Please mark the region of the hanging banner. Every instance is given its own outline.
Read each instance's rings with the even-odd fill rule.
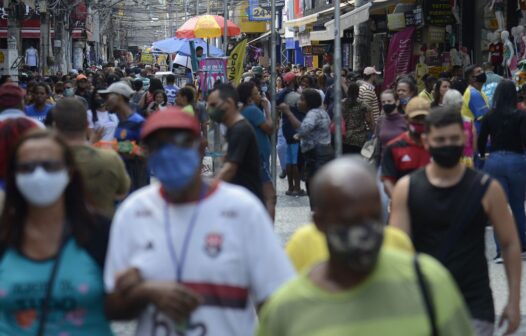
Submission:
[[[207,58],[199,61],[199,78],[200,86],[205,98],[208,93],[213,87],[215,82],[219,80],[223,83],[228,82],[226,75],[227,71],[227,58]]]
[[[413,47],[413,35],[416,30],[416,27],[409,27],[395,34],[391,39],[389,45],[388,54],[385,65],[384,74],[384,88],[388,88],[394,81],[398,75],[410,73],[413,65],[412,63],[413,59],[412,55]]]
[[[243,67],[248,41],[248,39],[243,39],[245,40],[240,41],[236,46],[231,52],[228,59],[228,79],[233,85],[237,86],[240,82],[243,71]]]

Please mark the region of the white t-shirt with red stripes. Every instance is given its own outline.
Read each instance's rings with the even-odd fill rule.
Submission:
[[[256,320],[255,305],[264,301],[285,282],[294,276],[294,271],[273,230],[271,220],[259,200],[243,188],[226,183],[220,183],[200,202],[181,205],[170,204],[163,198],[158,184],[153,184],[132,194],[117,211],[113,222],[105,270],[105,283],[108,293],[113,291],[117,274],[131,267],[137,267],[145,280],[176,281],[177,267],[181,269],[181,283],[198,293],[204,298],[204,303],[192,314],[185,336],[209,336],[213,335],[244,336],[253,334]],[[158,311],[154,305],[150,305],[141,315],[138,322],[137,335],[176,335],[174,322]],[[179,267],[185,238],[195,215],[183,266]],[[171,236],[177,261],[174,262],[167,237]]]

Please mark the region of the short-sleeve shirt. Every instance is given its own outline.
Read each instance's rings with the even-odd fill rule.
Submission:
[[[285,282],[293,277],[294,271],[273,230],[270,218],[263,206],[253,195],[242,188],[221,181],[200,203],[170,204],[162,197],[159,184],[153,184],[134,193],[118,209],[113,222],[105,272],[105,282],[108,292],[115,291],[115,275],[131,267],[137,267],[146,281],[176,281],[176,264],[181,270],[179,283],[201,295],[205,301],[192,314],[189,324],[195,328],[186,332],[186,336],[193,336],[208,335],[248,336],[253,334],[256,320],[254,305],[264,301]],[[154,305],[149,305],[142,313],[138,321],[137,335],[178,335],[174,330],[174,322],[156,309]],[[180,257],[183,253],[183,244],[195,213],[195,219],[184,262]],[[174,261],[170,255],[167,239],[172,239],[178,262]]]
[[[82,176],[89,200],[94,207],[109,218],[112,218],[115,210],[115,203],[117,196],[127,194],[130,187],[130,179],[127,173],[123,162],[119,155],[115,152],[110,150],[100,149],[85,145],[81,145],[72,147],[76,161]]]
[[[382,164],[382,179],[387,179],[394,183],[404,176],[409,174],[418,169],[423,167],[429,163],[431,159],[431,157],[429,153],[423,146],[419,145],[412,140],[407,131],[390,142],[383,153]]]
[[[107,111],[96,111],[97,115],[97,120],[94,124],[93,119],[93,113],[91,110],[87,110],[88,127],[92,129],[99,128],[103,128],[103,134],[101,140],[106,141],[112,141],[115,137],[115,131],[119,122],[119,120],[116,114],[110,113]]]
[[[319,107],[315,109],[311,109],[306,115],[297,131],[300,136],[301,149],[303,153],[313,149],[318,145],[327,145],[331,143],[330,124],[331,120],[327,112]]]
[[[167,97],[167,101],[168,105],[175,105],[175,101],[177,93],[179,90],[179,88],[177,86],[173,85],[166,85],[164,88]]]
[[[144,122],[144,118],[137,113],[134,113],[125,120],[120,120],[117,127],[115,131],[115,137],[119,142],[124,141],[136,141],[136,142],[140,140],[140,133],[142,126]]]
[[[301,122],[304,118],[305,114],[300,112],[297,107],[297,104],[300,98],[300,94],[287,88],[288,89],[283,90],[278,97],[276,104],[279,106],[282,102],[283,103],[287,104],[295,117]],[[296,133],[296,129],[292,125],[289,119],[285,115],[282,119],[282,131],[285,138],[287,144],[295,144],[300,142],[293,138]]]
[[[96,335],[107,336],[112,335],[109,322],[104,315],[104,301],[105,295],[103,279],[103,266],[108,240],[109,222],[103,231],[103,235],[98,232],[94,233],[91,246],[86,248],[79,246],[73,238],[69,239],[63,249],[50,302],[51,309],[48,315],[44,335],[72,335],[87,336]],[[0,335],[33,336],[37,334],[40,305],[45,296],[46,286],[56,258],[40,261],[34,260],[24,255],[16,249],[8,248],[0,259]]]
[[[310,269],[315,265],[328,259],[329,255],[325,236],[320,232],[314,224],[308,224],[299,228],[293,235],[287,243],[286,250],[288,256],[298,272],[306,271]],[[385,226],[384,233],[383,248],[392,248],[412,253],[414,250],[412,243],[407,234],[400,230],[392,226]]]
[[[271,147],[270,140],[267,134],[262,130],[261,125],[265,123],[266,120],[263,111],[253,104],[244,107],[241,111],[241,113],[246,120],[249,121],[255,132],[257,142],[260,154],[262,158],[268,158],[271,153]]]
[[[36,104],[33,104],[25,107],[25,114],[29,117],[34,119],[40,122],[44,123],[49,112],[53,107],[53,105],[49,104],[45,104],[42,110],[38,110],[35,105]]]
[[[282,286],[264,306],[261,315],[258,336],[286,335],[291,336],[328,336],[397,335],[412,336],[431,335],[431,329],[429,319],[415,273],[412,255],[399,251],[382,249],[375,270],[364,282],[354,288],[336,293],[329,292],[316,285],[306,273]],[[429,256],[423,255],[419,257],[422,271],[429,285],[434,305],[439,335],[474,335],[469,314],[451,276],[441,264]]]
[[[254,130],[248,121],[243,119],[228,128],[226,135],[227,144],[226,157],[227,162],[237,163],[238,167],[236,174],[230,182],[234,184],[242,186],[246,188],[263,201],[262,185],[260,175],[260,159],[258,146]]]
[[[461,111],[462,115],[474,121],[477,132],[480,132],[480,128],[481,120],[484,115],[489,112],[489,104],[487,96],[482,92],[471,86],[469,86],[466,90],[464,94],[464,99]]]

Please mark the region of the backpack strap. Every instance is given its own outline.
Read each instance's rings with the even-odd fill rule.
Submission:
[[[439,336],[437,321],[432,292],[430,290],[424,274],[423,274],[419,260],[419,254],[415,253],[413,260],[415,272],[417,277],[417,280],[422,297],[423,298],[426,311],[429,320],[431,331],[431,336]]]

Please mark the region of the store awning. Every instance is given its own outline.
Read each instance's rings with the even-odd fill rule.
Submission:
[[[21,32],[21,38],[26,39],[40,39],[41,37],[39,28],[22,28],[20,34]],[[73,39],[81,39],[83,38],[82,34],[85,29],[74,29],[71,34]],[[5,39],[8,35],[8,28],[0,28],[0,38]],[[85,30],[87,34],[88,40],[92,40],[93,34],[89,30]],[[51,29],[50,32],[52,39],[55,34],[53,29]]]
[[[340,36],[343,36],[343,31],[361,23],[365,22],[369,20],[369,14],[371,10],[384,8],[398,2],[398,0],[376,0],[372,3],[370,2],[351,11],[340,16]],[[320,31],[312,31],[310,34],[311,41],[326,41],[334,39],[335,29],[334,19],[324,24],[327,29]]]
[[[298,27],[304,26],[308,24],[315,23],[318,19],[319,16],[330,12],[334,11],[334,7],[330,8],[326,9],[316,13],[303,17],[287,21],[286,20],[283,24],[284,26],[289,28]],[[354,0],[348,2],[340,4],[340,8],[346,7],[354,4]]]
[[[266,39],[270,36],[271,32],[269,31],[256,38],[248,42],[249,44],[262,40]]]

